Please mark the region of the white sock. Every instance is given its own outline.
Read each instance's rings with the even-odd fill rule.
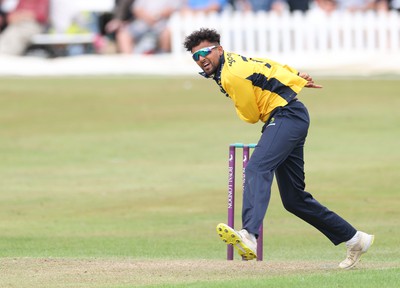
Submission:
[[[355,235],[349,240],[346,242],[346,246],[351,246],[355,244],[359,241],[360,234],[358,230]]]

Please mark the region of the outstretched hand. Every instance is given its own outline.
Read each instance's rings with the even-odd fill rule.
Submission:
[[[300,77],[306,80],[307,81],[307,85],[306,83],[305,87],[310,88],[322,88],[322,86],[314,83],[313,79],[312,78],[309,74],[304,72],[300,72],[299,74],[299,78]]]

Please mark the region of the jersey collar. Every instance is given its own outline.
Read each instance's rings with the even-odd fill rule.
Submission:
[[[220,58],[220,65],[217,70],[213,75],[208,75],[204,72],[199,72],[199,74],[206,78],[212,78],[217,83],[220,88],[220,90],[226,97],[230,97],[229,95],[222,86],[221,77],[221,73],[224,66],[225,60],[225,56],[224,58],[225,51],[224,53]]]

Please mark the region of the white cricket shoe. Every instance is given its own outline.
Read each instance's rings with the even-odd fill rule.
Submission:
[[[359,231],[358,231],[356,235],[358,238],[354,244],[350,245],[349,246],[346,242],[347,250],[347,255],[346,259],[339,264],[339,267],[343,269],[350,269],[354,267],[359,261],[362,254],[366,253],[367,251],[373,243],[374,241],[374,235],[370,235],[366,233]]]
[[[257,241],[255,237],[247,232],[248,231],[243,229],[239,231],[235,230],[223,223],[219,223],[216,228],[217,232],[220,237],[226,244],[230,244],[234,246],[238,251],[239,255],[245,260],[252,260],[257,258],[256,252],[257,250]]]

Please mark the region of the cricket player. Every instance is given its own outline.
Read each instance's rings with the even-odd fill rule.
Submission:
[[[184,47],[192,53],[192,58],[203,71],[199,74],[215,81],[223,94],[232,100],[239,118],[249,123],[263,122],[262,135],[253,152],[246,169],[242,213],[243,230],[237,231],[222,223],[217,226],[217,232],[225,243],[234,245],[243,259],[251,260],[256,258],[258,232],[266,213],[270,199],[272,181],[275,174],[282,202],[285,209],[302,219],[320,231],[335,245],[345,242],[347,247],[347,257],[339,264],[340,268],[349,269],[355,266],[363,253],[367,252],[374,240],[374,236],[357,230],[350,224],[338,215],[322,205],[309,193],[305,191],[303,150],[310,122],[308,111],[304,105],[297,97],[303,88],[323,88],[319,85],[315,84],[311,76],[288,66],[280,64],[269,59],[251,58],[225,51],[220,44],[220,36],[215,30],[203,28],[193,32],[185,38]]]

